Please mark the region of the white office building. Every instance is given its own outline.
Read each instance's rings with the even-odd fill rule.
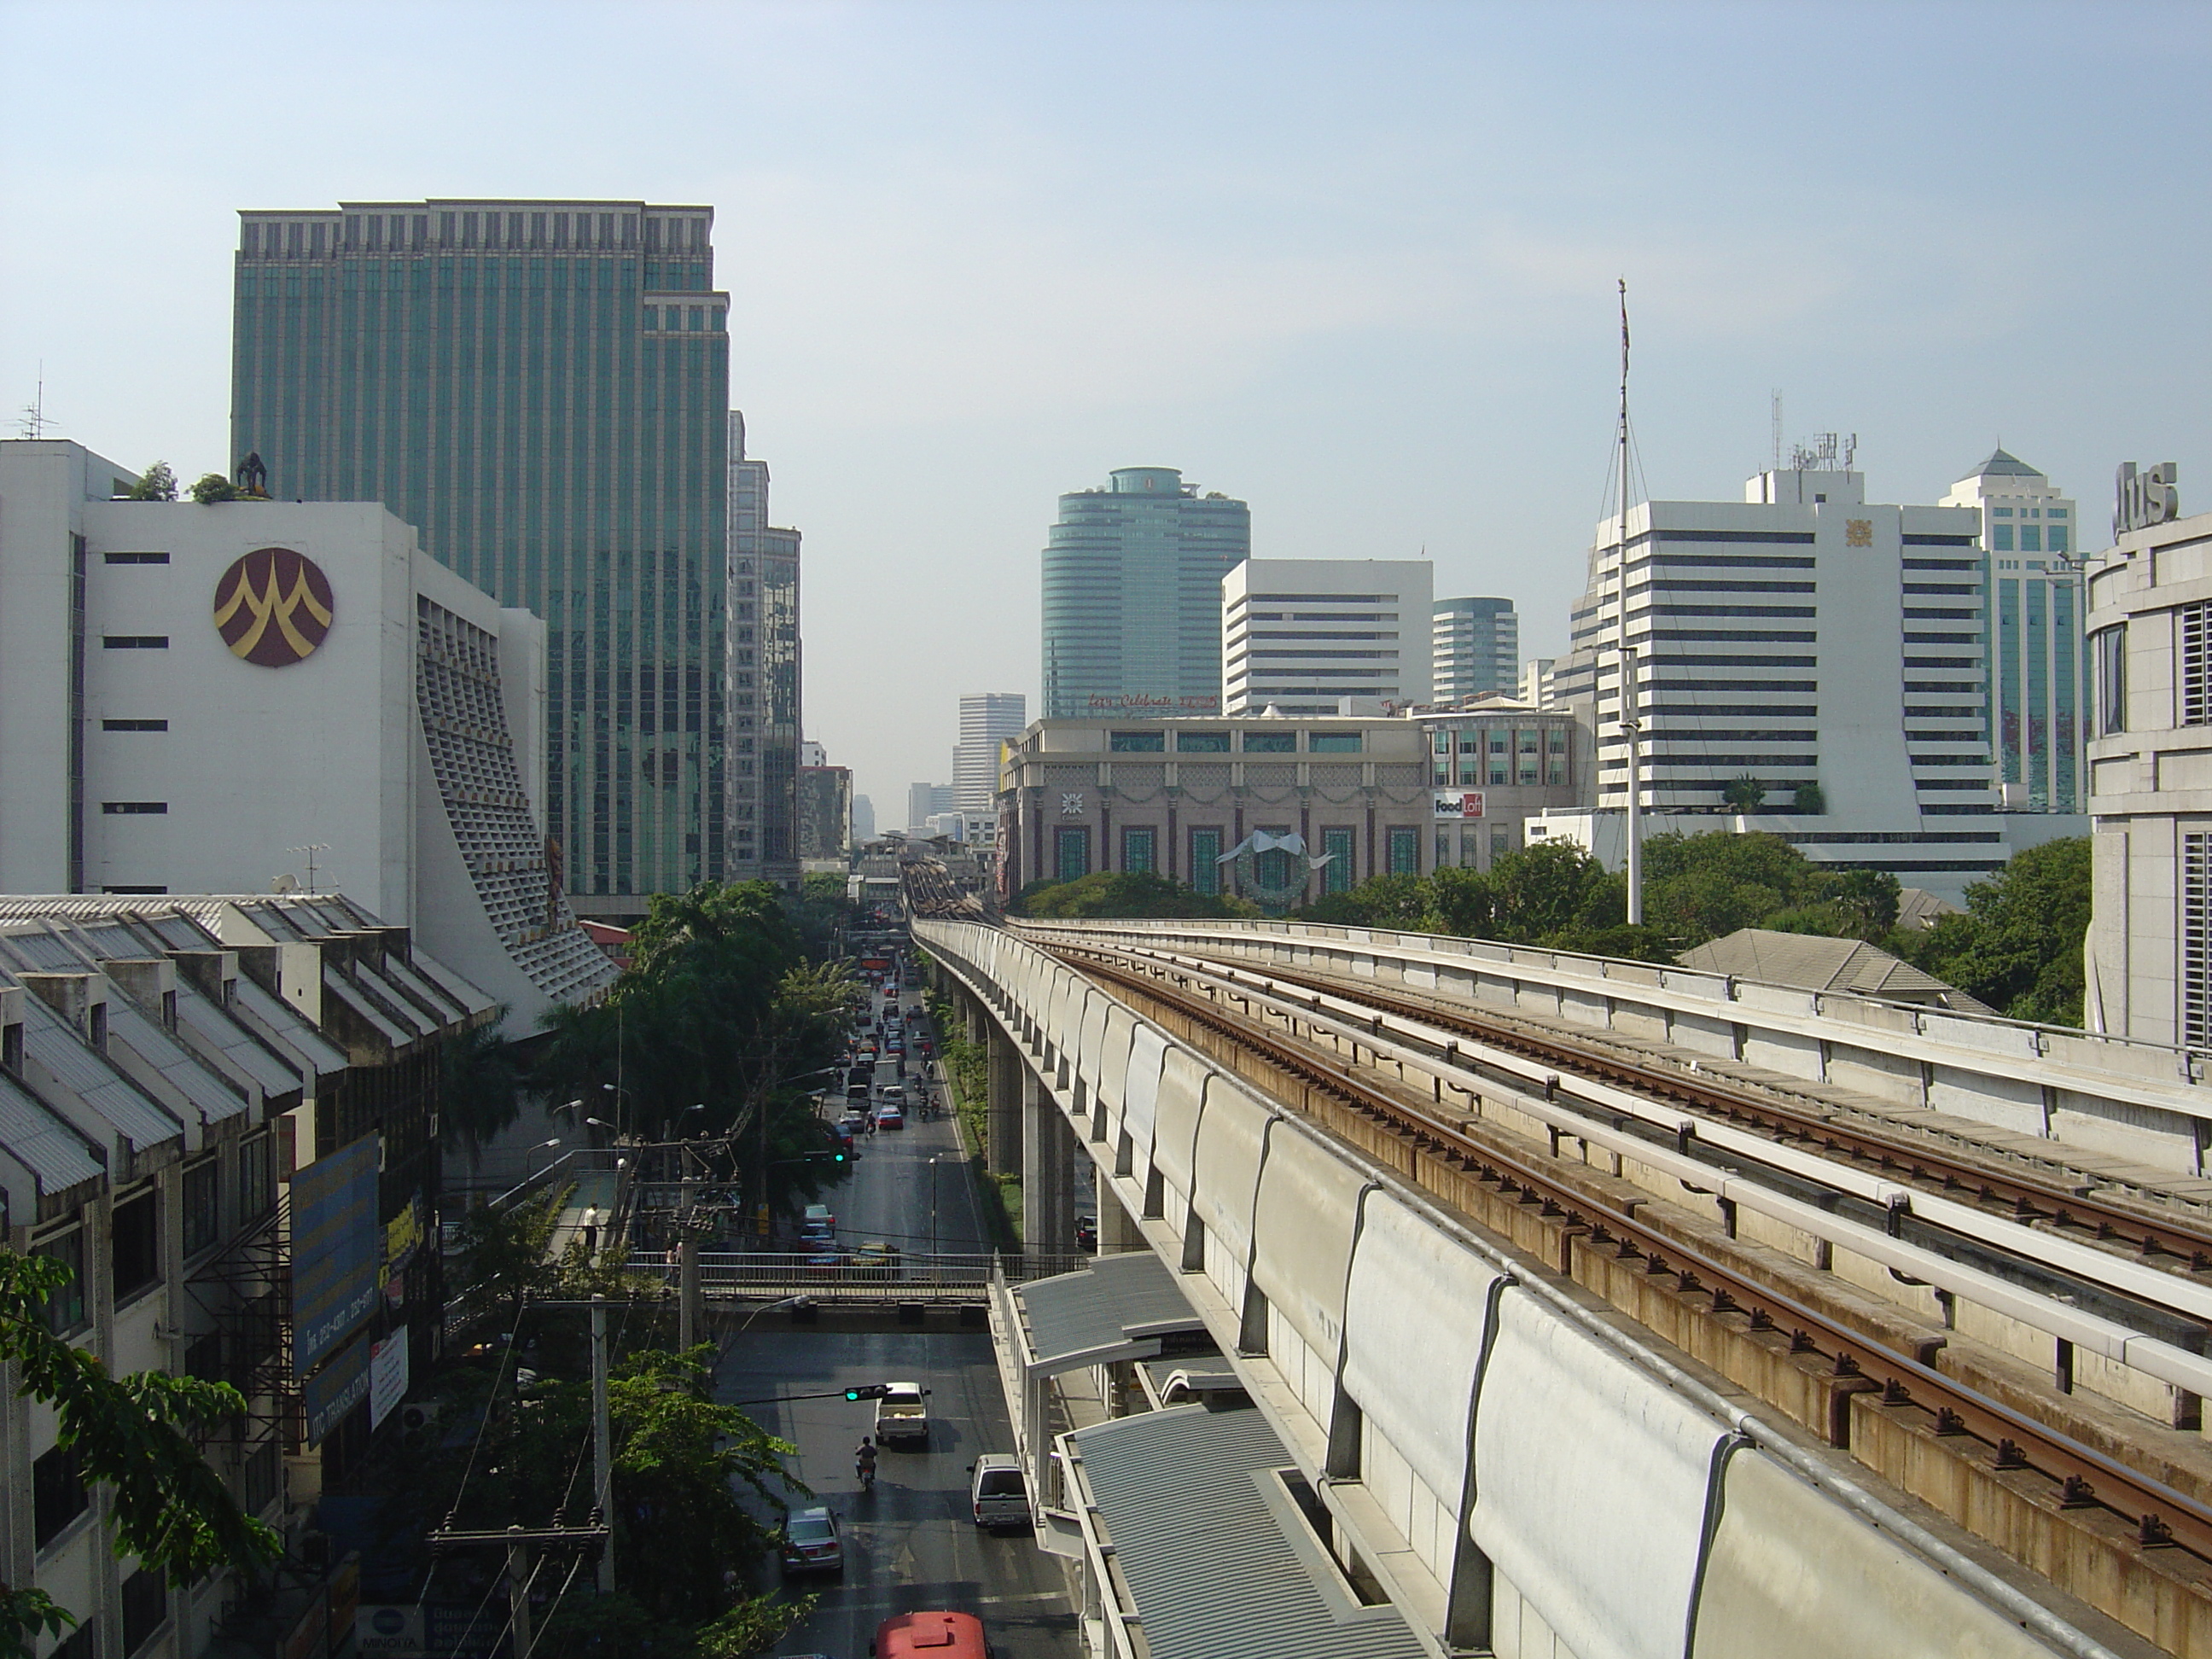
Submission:
[[[1974,507],[1869,504],[1863,475],[1825,455],[1750,479],[1742,502],[1650,501],[1630,508],[1626,524],[1626,642],[1636,653],[1642,738],[1639,795],[1649,833],[1740,827],[1779,834],[1819,863],[1881,868],[1952,900],[2023,846],[2086,829],[2080,817],[2051,813],[2002,815],[1989,738],[1980,515]],[[1598,526],[1587,592],[1573,614],[1572,654],[1556,669],[1559,697],[1592,711],[1599,743],[1595,800],[1601,817],[1626,805],[1626,751],[1619,704],[1624,536],[1617,516]],[[1750,811],[1730,807],[1730,790],[1756,785],[1760,799]],[[1619,840],[1599,825],[1589,838],[1610,856]]]
[[[2075,561],[2080,519],[2075,502],[2058,491],[2043,474],[1999,447],[1971,477],[1957,483],[1942,505],[1978,508],[1982,516],[1982,547],[1987,559],[1989,664],[1987,694],[2001,799],[2007,811],[2073,813],[2081,811],[2086,673],[2081,566]],[[1923,605],[1948,605],[1948,597],[1939,592],[1918,595]]]
[[[1382,703],[1424,703],[1431,701],[1431,564],[1426,561],[1340,561],[1247,559],[1221,580],[1224,709],[1232,715],[1276,710],[1285,715],[1334,715],[1350,709],[1379,713]]]
[[[151,895],[340,890],[511,1008],[509,1030],[527,1033],[547,1007],[603,991],[614,970],[576,924],[562,890],[562,850],[540,830],[544,761],[546,629],[528,611],[502,608],[422,550],[412,529],[374,503],[163,502],[112,499],[131,472],[70,441],[0,442],[0,893]]]
[[[1555,670],[1557,659],[1553,658],[1528,659],[1522,665],[1519,681],[1519,701],[1533,708],[1544,708],[1552,707],[1559,696]]]
[[[1465,597],[1432,601],[1431,680],[1433,698],[1441,704],[1484,694],[1513,696],[1517,689],[1519,636],[1517,616],[1511,600],[1501,598]]]
[[[959,738],[953,754],[953,786],[959,811],[964,813],[994,813],[1001,745],[1021,733],[1027,723],[1025,696],[1018,693],[982,693],[959,698]]]
[[[2094,908],[2087,949],[2086,1023],[2092,1030],[2201,1048],[2212,1047],[2212,513],[2178,520],[2160,514],[2121,532],[2117,545],[2087,561],[2088,640],[2094,689],[2092,734],[2087,744],[2094,854]]]

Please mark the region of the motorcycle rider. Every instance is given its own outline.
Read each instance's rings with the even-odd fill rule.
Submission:
[[[878,1455],[878,1451],[872,1437],[865,1436],[855,1450],[855,1465],[856,1479],[866,1487],[872,1488],[874,1481]]]

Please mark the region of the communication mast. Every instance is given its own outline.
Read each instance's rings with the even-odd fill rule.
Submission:
[[[1619,718],[1626,750],[1626,810],[1625,824],[1627,923],[1637,926],[1643,921],[1643,873],[1642,869],[1638,653],[1630,642],[1628,627],[1628,517],[1632,484],[1628,400],[1630,337],[1624,277],[1619,280],[1620,313],[1620,382],[1618,436],[1619,459],[1618,536],[1619,615]]]

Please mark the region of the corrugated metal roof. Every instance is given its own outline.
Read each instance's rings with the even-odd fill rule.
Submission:
[[[1843,993],[1944,1007],[1957,1012],[1987,1013],[1994,1012],[1976,1000],[1885,951],[1863,941],[1747,927],[1683,952],[1680,959],[1685,967],[1802,990]]]
[[[472,1015],[484,1014],[497,1006],[495,1000],[441,962],[416,949],[412,953],[410,964],[416,973],[442,990],[446,996]]]
[[[344,1072],[351,1063],[345,1051],[325,1037],[316,1026],[293,1006],[264,988],[258,981],[242,973],[236,982],[235,996],[241,1011],[275,1038],[300,1054],[312,1070],[325,1074]]]
[[[282,1096],[305,1087],[307,1081],[295,1067],[256,1039],[246,1027],[180,975],[178,984],[178,1015],[179,1023],[203,1035],[209,1044],[221,1051],[234,1066],[252,1079],[264,1096]]]
[[[30,971],[82,972],[87,965],[82,956],[50,930],[36,925],[14,927],[0,932],[0,955]]]
[[[95,1111],[139,1154],[182,1136],[184,1125],[118,1073],[77,1032],[35,995],[26,994],[20,1003],[25,1013],[26,1053],[59,1080],[62,1086]]]
[[[369,1000],[351,986],[336,971],[326,963],[323,975],[324,994],[344,1004],[382,1035],[395,1047],[406,1048],[417,1040],[419,1032],[403,1030],[385,1016]]]
[[[1051,1370],[1061,1368],[1102,1350],[1127,1346],[1141,1339],[1130,1335],[1132,1329],[1163,1327],[1187,1330],[1203,1330],[1205,1323],[1182,1296],[1168,1268],[1149,1249],[1100,1256],[1086,1268],[1020,1285],[1013,1292],[1023,1308],[1035,1362]]]
[[[1394,1607],[1354,1605],[1322,1559],[1319,1544],[1283,1495],[1271,1505],[1263,1486],[1294,1462],[1256,1409],[1187,1407],[1121,1419],[1073,1432],[1068,1438],[1080,1449],[1082,1476],[1113,1543],[1153,1659],[1413,1659],[1425,1649]]]
[[[246,1115],[249,1103],[231,1084],[200,1063],[168,1031],[128,1001],[117,997],[108,1002],[111,1040],[121,1040],[147,1061],[198,1112],[204,1125]]]
[[[105,1169],[82,1137],[14,1080],[0,1073],[0,1144],[37,1179],[42,1195],[51,1195],[101,1177]]]

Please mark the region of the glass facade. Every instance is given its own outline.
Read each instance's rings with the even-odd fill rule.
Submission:
[[[333,213],[246,212],[234,274],[233,453],[262,458],[272,495],[316,501],[377,501],[418,529],[428,550],[503,604],[532,610],[549,629],[545,823],[573,893],[641,896],[726,875],[727,297],[714,290],[710,210],[621,201],[347,204]]]
[[[1222,831],[1217,828],[1199,828],[1189,830],[1190,854],[1190,885],[1198,892],[1210,896],[1218,894],[1222,888],[1222,877],[1218,861],[1224,849]]]
[[[1222,708],[1221,578],[1249,555],[1249,514],[1245,503],[1217,495],[1201,495],[1170,468],[1130,468],[1115,471],[1107,488],[1064,495],[1042,560],[1042,647],[1045,717],[1206,715]]]

